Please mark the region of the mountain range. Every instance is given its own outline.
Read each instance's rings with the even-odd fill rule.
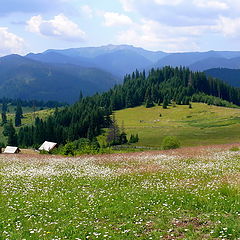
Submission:
[[[209,76],[217,78],[222,80],[228,83],[232,86],[236,87],[240,87],[240,69],[236,69],[218,68],[213,68],[215,69],[210,69],[205,71],[206,75]]]
[[[131,73],[137,69],[141,71],[145,68],[146,72],[152,68],[161,68],[165,66],[184,66],[189,68],[194,71],[205,71],[210,76],[217,77],[236,86],[240,86],[240,81],[238,71],[231,71],[231,80],[225,69],[240,69],[240,51],[219,51],[197,52],[175,53],[168,53],[160,51],[151,51],[127,45],[109,45],[101,47],[96,47],[76,48],[61,50],[50,49],[44,52],[35,54],[31,52],[25,56],[11,55],[0,58],[0,97],[5,97],[28,99],[65,101],[71,103],[77,100],[81,90],[85,96],[100,92],[106,91],[116,84],[121,82],[124,76]],[[209,71],[209,69],[219,69]]]
[[[86,67],[95,67],[111,73],[117,77],[122,79],[125,74],[130,73],[136,70],[151,69],[152,67],[156,67],[173,66],[171,67],[182,66],[188,67],[194,71],[204,71],[213,68],[223,68],[240,69],[240,51],[233,52],[229,51],[219,51],[197,52],[175,53],[168,53],[160,51],[150,51],[127,45],[107,45],[109,46],[81,48],[61,50],[48,50],[39,54],[30,53],[25,57],[39,61],[51,63],[65,63],[74,64]]]
[[[70,64],[56,63],[58,64],[50,63],[45,63],[33,60],[17,55],[11,55],[0,58],[0,97],[17,98],[25,100],[35,99],[36,100],[51,100],[72,103],[76,101],[80,95],[81,90],[86,95],[91,95],[97,92],[102,92],[107,90],[117,83],[117,79],[109,73],[93,68],[87,68]]]

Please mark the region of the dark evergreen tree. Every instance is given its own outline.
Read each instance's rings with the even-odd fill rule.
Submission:
[[[154,104],[151,100],[147,99],[146,104],[146,108],[150,108],[154,106]]]
[[[23,117],[23,113],[22,108],[20,103],[18,103],[16,108],[15,117],[15,126],[18,127],[21,125],[21,120]]]
[[[8,137],[7,141],[7,145],[10,146],[17,146],[17,135],[15,129],[11,120],[10,119],[9,123],[5,124],[4,133],[4,135]]]
[[[113,115],[112,120],[112,122],[109,128],[109,130],[107,136],[107,143],[110,145],[116,145],[120,144],[120,133],[119,128],[116,121],[115,116],[116,115]]]
[[[164,98],[163,103],[163,109],[167,109],[168,105],[168,101],[167,98]]]
[[[80,102],[83,98],[83,94],[81,90],[79,96],[79,100]]]
[[[3,99],[2,102],[2,113],[6,113],[8,110],[7,100],[5,99]]]
[[[7,122],[7,117],[6,112],[2,112],[1,117],[2,115],[2,125],[6,124]]]

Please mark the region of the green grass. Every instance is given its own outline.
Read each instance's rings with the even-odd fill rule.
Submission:
[[[159,147],[162,141],[165,136],[177,136],[183,146],[207,145],[212,144],[231,143],[240,141],[240,109],[209,106],[205,104],[193,103],[191,109],[186,106],[169,107],[168,109],[164,109],[160,106],[153,107],[148,109],[143,106],[139,107],[126,109],[116,112],[116,118],[120,126],[124,120],[125,129],[128,135],[138,133],[140,140],[137,145],[142,146]]]
[[[43,159],[20,159],[13,161],[4,157],[0,157],[0,178],[1,182],[0,195],[0,239],[114,239],[119,240],[126,239],[130,240],[141,239],[187,239],[191,240],[212,239],[238,239],[240,235],[240,220],[239,216],[240,202],[239,176],[240,164],[238,155],[233,152],[231,156],[223,153],[210,159],[179,159],[174,155],[171,159],[166,156],[144,157],[135,156],[124,160],[107,157],[102,162],[99,158],[61,159],[52,158],[47,161]],[[143,171],[151,164],[156,167],[160,167],[159,171]],[[120,169],[126,169],[125,173]]]

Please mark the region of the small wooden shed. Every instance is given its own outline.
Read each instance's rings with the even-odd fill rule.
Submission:
[[[40,147],[38,150],[41,151],[47,151],[48,152],[52,150],[57,147],[57,143],[45,141]]]
[[[19,148],[17,147],[11,146],[7,146],[4,151],[4,153],[11,154],[17,154],[21,152]]]

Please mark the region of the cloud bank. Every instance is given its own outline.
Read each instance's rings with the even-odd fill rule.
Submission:
[[[86,37],[86,33],[80,29],[78,25],[72,21],[63,14],[59,14],[52,19],[50,20],[44,20],[41,15],[34,16],[28,21],[27,22],[27,30],[34,33],[37,33],[43,36],[52,37],[67,41],[84,41]]]
[[[202,37],[209,37],[217,34],[221,38],[236,38],[240,36],[240,20],[239,16],[240,6],[240,1],[236,0],[151,0],[119,0],[122,5],[122,9],[129,15],[134,14],[139,16],[139,20],[134,22],[134,28],[133,24],[127,29],[118,33],[117,41],[153,49],[161,49],[167,51],[175,51],[181,49],[181,51],[191,51],[200,50],[200,42]]]
[[[23,52],[25,45],[24,40],[20,37],[10,32],[9,32],[8,28],[2,27],[0,27],[0,39],[1,45],[0,52],[0,56],[11,54],[15,53],[20,54]]]

